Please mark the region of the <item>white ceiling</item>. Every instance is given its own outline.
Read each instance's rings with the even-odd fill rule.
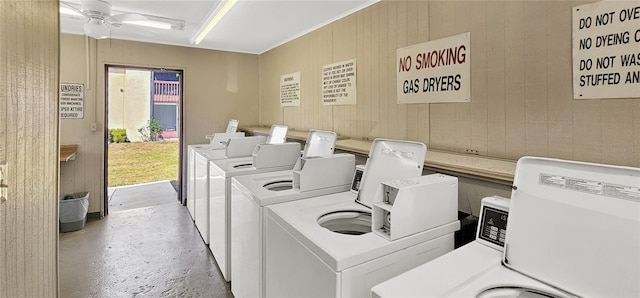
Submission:
[[[227,51],[260,54],[289,41],[375,3],[380,0],[240,0],[206,37],[199,45],[192,45],[190,41],[198,29],[207,19],[208,15],[220,5],[221,1],[193,1],[151,0],[143,1],[107,0],[112,6],[112,15],[123,13],[135,13],[184,20],[186,25],[183,31],[177,31],[157,29],[145,29],[132,25],[124,25],[119,28],[111,27],[111,38]],[[83,25],[86,19],[61,15],[61,33],[83,34]],[[81,4],[80,0],[63,0],[79,8]]]

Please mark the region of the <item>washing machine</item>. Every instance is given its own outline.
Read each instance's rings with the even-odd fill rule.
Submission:
[[[372,288],[372,297],[445,297],[451,289],[457,290],[460,286],[460,282],[477,277],[501,264],[503,248],[506,235],[509,205],[509,199],[494,196],[482,199],[475,241],[469,243],[455,250],[433,260],[390,279],[377,285]],[[429,291],[424,293],[418,290],[417,287],[422,287],[425,280],[429,280]]]
[[[193,221],[195,221],[195,165],[195,154],[196,149],[204,149],[202,148],[210,149],[209,144],[198,144],[194,145],[188,145],[187,162],[187,188],[186,201],[182,204],[186,204],[188,211]]]
[[[222,149],[211,149],[211,146],[204,146],[200,147],[196,146],[192,147],[193,163],[193,176],[188,179],[192,182],[190,187],[188,184],[188,195],[187,206],[199,232],[204,242],[209,243],[209,235],[208,231],[209,223],[209,203],[208,199],[209,183],[209,161],[214,160],[251,156],[255,147],[260,144],[265,144],[267,139],[265,136],[252,136],[248,137],[234,137],[218,140],[226,146]]]
[[[218,133],[208,136],[210,140],[209,148],[194,148],[194,163],[192,200],[187,199],[187,206],[191,214],[197,228],[205,244],[209,244],[209,211],[210,171],[209,162],[215,160],[245,157],[250,159],[256,146],[260,144],[276,144],[285,142],[288,126],[273,125],[268,136],[259,136],[243,137],[245,133]],[[237,128],[237,124],[231,120],[228,125],[228,130],[232,130]]]
[[[372,291],[373,297],[612,297],[640,297],[640,204],[640,168],[634,168],[534,157],[523,157],[518,162],[515,175],[503,252],[499,256],[487,249],[479,250],[467,245],[453,252],[374,287]]]
[[[195,221],[195,189],[196,181],[195,177],[196,159],[196,155],[201,152],[209,157],[216,158],[225,158],[226,144],[230,138],[237,138],[244,137],[244,133],[220,133],[206,136],[210,140],[209,144],[188,145],[187,164],[187,193],[186,202],[187,208],[193,220]]]
[[[301,154],[301,144],[296,142],[278,144],[261,144],[256,146],[251,157],[234,158],[209,161],[209,190],[208,194],[209,212],[209,247],[226,281],[230,281],[231,277],[230,268],[230,251],[231,209],[232,193],[231,179],[240,176],[293,169]]]
[[[235,119],[230,119],[227,126],[225,133],[214,133],[205,137],[210,140],[209,144],[202,144],[190,145],[188,146],[187,161],[187,182],[186,197],[183,201],[183,204],[186,204],[188,210],[191,217],[195,222],[195,161],[196,151],[213,150],[215,151],[210,153],[217,157],[224,156],[224,149],[226,149],[227,140],[233,138],[244,137],[244,132],[237,132],[239,121]],[[246,156],[251,154],[243,155],[241,156]]]
[[[231,267],[232,291],[235,297],[264,297],[263,289],[264,271],[264,248],[265,242],[263,225],[265,206],[329,194],[348,191],[354,174],[355,166],[355,156],[351,154],[333,154],[335,142],[335,133],[312,130],[309,134],[302,157],[298,160],[293,170],[266,173],[234,177],[232,181],[231,222]]]
[[[382,182],[399,179],[407,181],[421,176],[426,148],[424,144],[415,142],[377,139],[373,141],[363,173],[356,171],[350,191],[267,206],[265,222],[265,285],[264,292],[266,297],[368,297],[372,286],[389,278],[452,250],[454,246],[454,232],[460,228],[457,218],[457,178],[438,174],[426,179],[449,185],[448,196],[450,210],[433,206],[425,210],[424,216],[437,213],[447,214],[448,220],[425,230],[392,241],[372,232],[372,206],[380,194]],[[422,197],[430,199],[431,194],[425,193]],[[399,222],[405,219],[395,218]],[[396,198],[396,205],[401,200]]]

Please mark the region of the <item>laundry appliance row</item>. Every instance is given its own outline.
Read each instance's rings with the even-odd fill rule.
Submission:
[[[336,136],[334,132],[311,130],[303,151],[298,143],[285,143],[286,130],[280,144],[268,144],[272,137],[256,139],[252,151],[244,157],[228,156],[229,147],[246,137],[225,137],[220,141],[225,149],[193,148],[195,163],[193,179],[205,184],[195,188],[195,218],[198,229],[210,248],[235,297],[593,297],[640,297],[640,169],[539,157],[524,157],[518,160],[510,198],[488,197],[482,200],[475,240],[454,250],[454,234],[461,228],[458,219],[458,179],[441,173],[423,175],[423,166],[427,149],[423,143],[399,140],[374,139],[365,164],[356,166],[354,154],[334,154]],[[199,189],[208,192],[198,200]]]
[[[216,133],[206,137],[210,140],[210,144],[191,145],[188,147],[187,182],[187,208],[204,242],[209,244],[209,234],[208,230],[209,224],[209,163],[214,160],[219,160],[246,157],[251,157],[254,153],[254,151],[259,145],[283,143],[286,136],[287,126],[272,125],[271,131],[268,137],[262,136],[253,136],[245,137],[243,132],[228,132],[237,128],[237,120],[230,120],[226,133]]]
[[[274,172],[233,178],[231,251],[232,292],[238,297],[368,297],[372,286],[389,278],[452,250],[454,246],[453,233],[459,229],[457,198],[458,186],[457,178],[440,174],[422,176],[426,145],[416,142],[382,139],[376,139],[372,143],[369,155],[365,165],[354,166],[355,157],[350,154],[333,154],[299,159],[293,171]]]

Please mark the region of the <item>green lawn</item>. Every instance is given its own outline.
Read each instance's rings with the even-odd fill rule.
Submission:
[[[157,142],[119,143],[108,144],[108,187],[128,185],[165,180],[177,180],[178,175],[179,147],[179,141],[161,141]]]

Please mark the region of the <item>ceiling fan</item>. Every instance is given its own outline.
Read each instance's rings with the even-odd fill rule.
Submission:
[[[108,2],[101,0],[82,0],[80,7],[75,3],[60,1],[60,14],[68,16],[72,18],[84,18],[88,20],[83,26],[83,30],[86,35],[98,39],[104,39],[109,37],[111,32],[111,28],[118,28],[124,25],[134,25],[127,28],[136,31],[142,29],[143,27],[148,28],[170,30],[184,30],[184,21],[156,16],[145,15],[134,13],[123,13],[113,14],[112,9],[112,5]],[[154,34],[153,30],[138,31],[138,33],[145,34]]]

